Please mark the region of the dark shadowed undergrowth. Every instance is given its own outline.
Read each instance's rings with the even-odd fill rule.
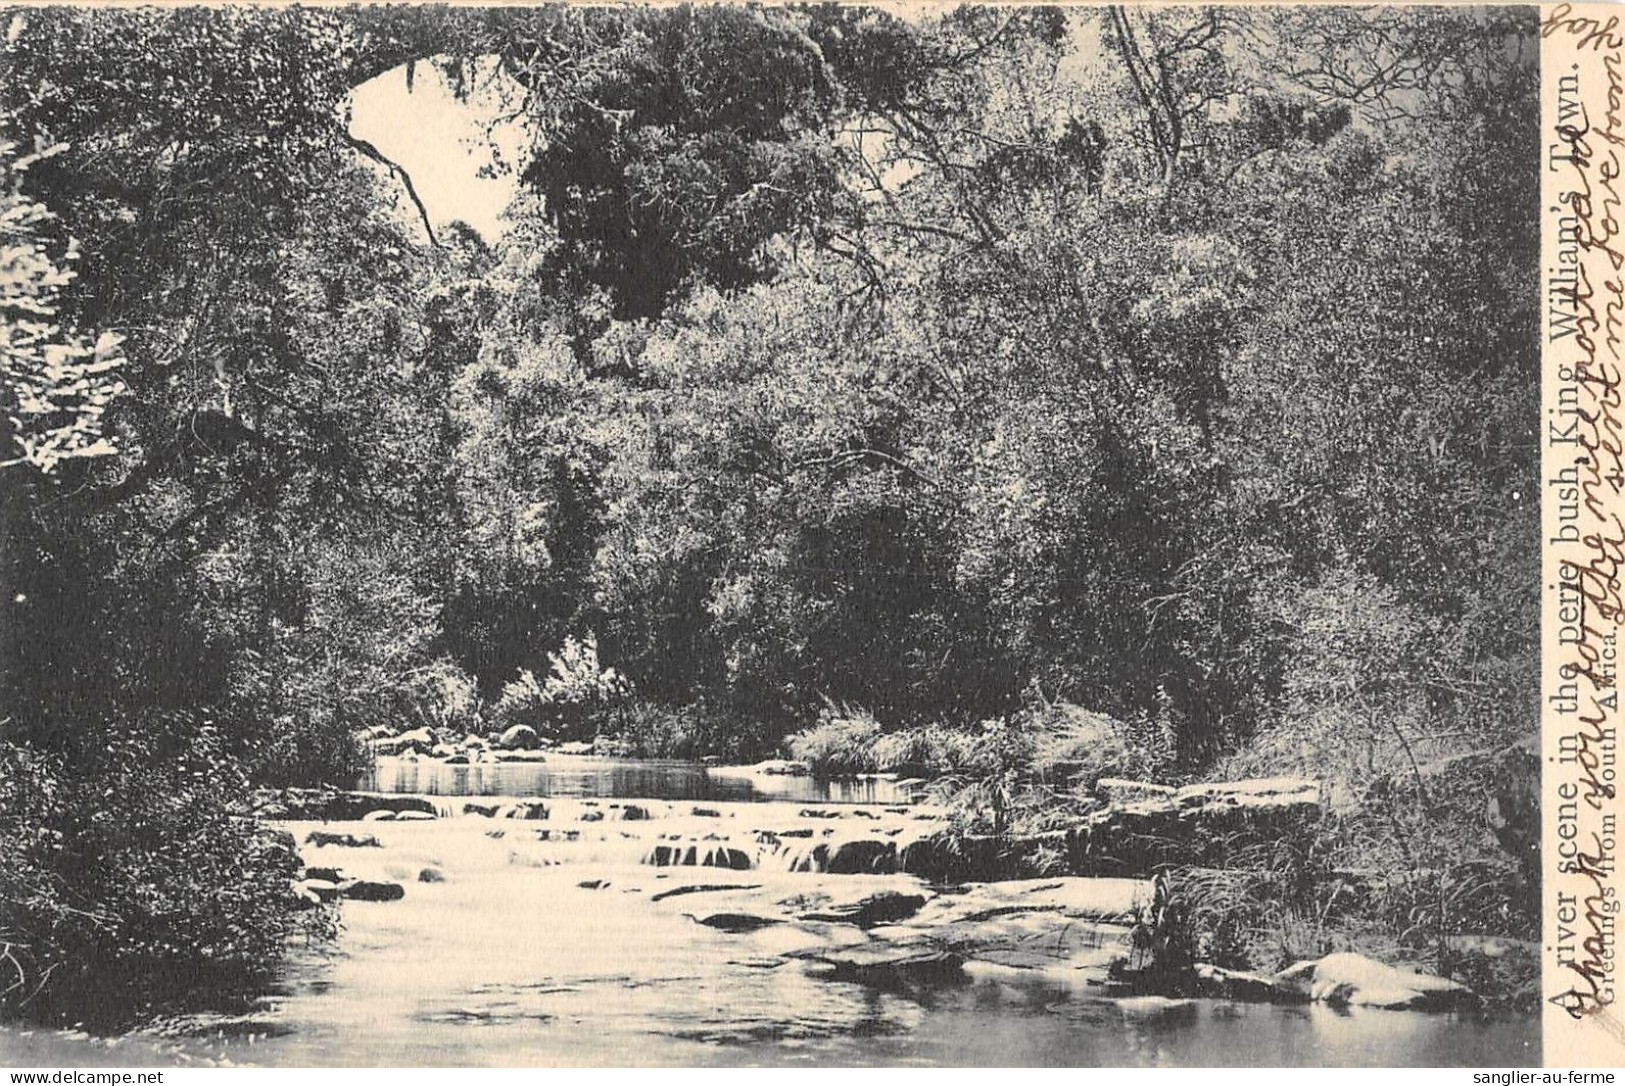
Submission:
[[[288,881],[298,862],[291,845],[234,806],[248,789],[234,762],[222,753],[215,733],[180,719],[148,720],[96,728],[71,761],[0,740],[0,931],[0,1016],[112,1029],[170,1010],[206,1006],[238,1009],[257,995],[304,920],[294,912]]]

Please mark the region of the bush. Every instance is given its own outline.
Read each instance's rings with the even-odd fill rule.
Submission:
[[[475,680],[454,661],[441,657],[409,674],[402,690],[403,714],[412,727],[427,727],[469,733],[481,732],[481,704]]]
[[[249,792],[246,779],[213,730],[180,718],[94,728],[70,762],[0,738],[0,933],[0,1016],[113,1029],[167,1011],[204,1007],[238,1008],[262,989],[300,923],[288,885],[299,864],[291,842],[272,833],[232,803]]]
[[[548,654],[551,669],[544,679],[527,669],[521,669],[516,679],[506,684],[494,710],[498,721],[504,727],[523,723],[552,738],[576,738],[603,730],[611,711],[625,702],[632,692],[630,684],[616,669],[601,667],[596,636],[590,630],[582,640],[567,636],[559,652]]]
[[[791,757],[807,763],[817,776],[871,772],[876,768],[873,745],[881,736],[880,724],[864,710],[827,707],[817,725],[787,738],[786,743]]]

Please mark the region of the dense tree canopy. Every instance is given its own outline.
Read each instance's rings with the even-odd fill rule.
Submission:
[[[29,183],[82,251],[77,279],[59,284],[70,323],[124,337],[126,395],[108,410],[115,455],[38,480],[10,472],[8,683],[15,725],[43,737],[132,699],[232,715],[237,742],[319,775],[370,715],[398,713],[415,676],[466,667],[486,695],[588,630],[651,705],[703,707],[737,748],[759,747],[829,702],[866,705],[890,722],[970,722],[1042,696],[1154,723],[1192,767],[1267,733],[1353,712],[1333,678],[1306,687],[1305,667],[1339,669],[1326,620],[1377,624],[1362,634],[1438,658],[1383,695],[1422,735],[1447,718],[1508,734],[1526,725],[1533,514],[1531,240],[1532,174],[1504,167],[1528,147],[1533,58],[1516,17],[1478,12],[964,9],[915,20],[832,5],[792,8],[105,12],[29,11],[11,19],[6,133],[16,144],[66,145],[33,165]],[[400,213],[398,179],[346,131],[346,94],[399,63],[436,63],[463,82],[503,79],[530,135],[510,232],[491,243],[441,229],[426,247]]]

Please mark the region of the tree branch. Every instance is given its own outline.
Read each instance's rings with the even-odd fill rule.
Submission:
[[[441,247],[433,227],[427,210],[407,172],[395,162],[387,157],[371,142],[357,137],[349,133],[345,133],[345,139],[352,147],[365,156],[382,165],[401,182],[405,190],[418,212],[431,245],[437,248]]]

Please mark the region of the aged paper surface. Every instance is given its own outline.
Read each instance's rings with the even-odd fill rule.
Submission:
[[[1620,372],[1625,330],[1625,30],[1611,6],[863,5],[360,8],[325,2],[306,8],[112,5],[3,10],[6,240],[26,313],[65,312],[66,334],[7,311],[12,409],[0,481],[0,879],[0,1065],[991,1065],[1618,1066],[1615,655],[1625,549]]]
[[[1625,1061],[1625,1026],[1616,1007],[1619,891],[1616,756],[1619,713],[1617,662],[1625,520],[1621,371],[1625,341],[1625,248],[1621,248],[1621,175],[1625,160],[1625,36],[1618,9],[1609,5],[1562,5],[1543,9],[1542,96],[1543,271],[1546,278],[1543,454],[1545,485],[1544,797],[1546,1050],[1548,1063],[1615,1067]]]

